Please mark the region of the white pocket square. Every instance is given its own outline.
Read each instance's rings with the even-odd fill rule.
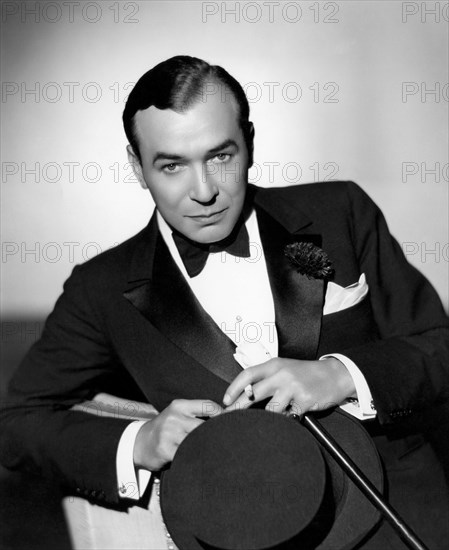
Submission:
[[[362,273],[358,281],[346,287],[341,286],[332,282],[328,283],[323,311],[323,315],[328,315],[348,308],[355,305],[363,300],[368,293],[369,287],[364,273]]]

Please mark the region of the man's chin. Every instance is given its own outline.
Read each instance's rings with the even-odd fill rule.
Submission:
[[[233,227],[219,227],[212,225],[208,226],[206,225],[200,229],[193,232],[185,233],[184,234],[187,238],[193,241],[197,242],[201,244],[211,244],[223,241],[232,233]]]

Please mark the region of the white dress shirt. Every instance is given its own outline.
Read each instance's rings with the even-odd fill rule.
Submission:
[[[172,231],[161,215],[157,212],[158,225],[163,238],[176,264],[202,306],[226,335],[238,346],[246,342],[262,344],[271,357],[278,357],[278,337],[275,325],[275,311],[255,210],[246,221],[250,244],[250,258],[235,257],[225,252],[210,253],[202,273],[190,279],[172,237]],[[135,469],[133,462],[133,449],[137,433],[146,421],[136,421],[126,428],[120,440],[117,455],[117,471],[119,496],[138,500],[143,493],[152,474],[145,470]],[[357,395],[357,400],[342,404],[342,408],[361,419],[372,418],[376,414],[371,405],[372,400],[370,390],[362,373],[350,359],[340,354],[331,354],[320,358],[335,357],[345,365],[353,379]]]

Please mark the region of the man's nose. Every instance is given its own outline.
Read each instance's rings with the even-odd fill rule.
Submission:
[[[216,184],[212,175],[207,173],[206,168],[200,167],[202,168],[195,169],[192,174],[192,179],[190,187],[189,196],[194,201],[205,204],[212,202],[218,194],[218,187]]]

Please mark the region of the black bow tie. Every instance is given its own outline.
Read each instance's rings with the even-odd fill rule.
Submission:
[[[207,244],[198,243],[187,238],[183,235],[175,231],[172,233],[174,241],[180,254],[182,260],[188,274],[191,278],[197,276],[203,269],[206,263],[209,253],[213,253],[225,251],[230,254],[240,257],[250,257],[249,238],[245,224],[241,220],[236,226],[230,235],[225,239],[217,243]]]

